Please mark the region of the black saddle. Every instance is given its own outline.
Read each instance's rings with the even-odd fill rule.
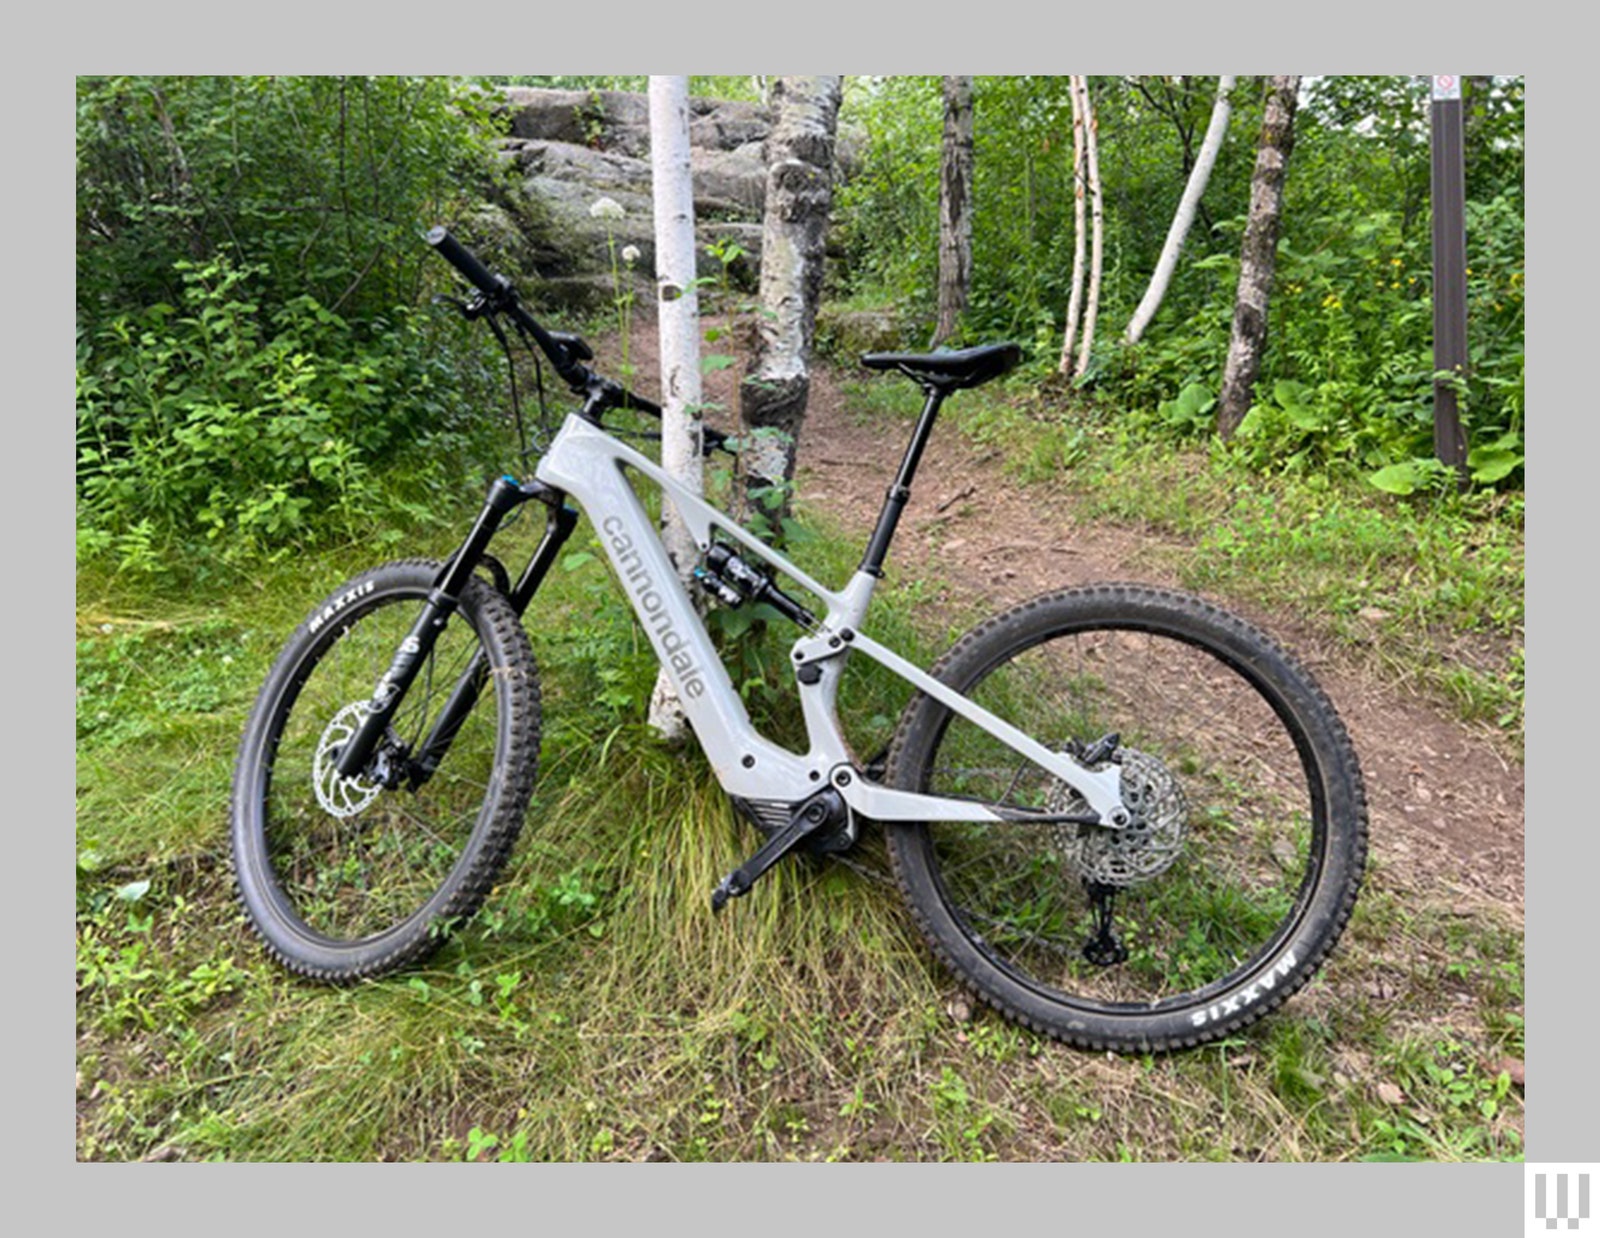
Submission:
[[[879,370],[899,370],[920,384],[948,391],[977,386],[1009,371],[1021,361],[1022,349],[1012,341],[958,350],[942,350],[929,353],[880,352],[864,354],[860,362],[867,368]]]

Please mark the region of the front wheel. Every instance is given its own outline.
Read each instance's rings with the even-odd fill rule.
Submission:
[[[356,577],[326,599],[296,631],[271,670],[247,724],[236,765],[231,826],[237,887],[250,919],[275,957],[297,974],[334,982],[377,976],[421,959],[436,949],[449,925],[476,912],[517,838],[532,789],[539,746],[540,704],[537,676],[527,637],[507,600],[481,580],[472,580],[399,706],[364,776],[341,778],[336,762],[433,586],[440,565],[428,560],[386,564]],[[465,682],[474,706],[442,745],[439,712]]]
[[[1106,585],[1051,594],[1020,605],[967,633],[933,669],[934,676],[1057,751],[1067,751],[1099,768],[1117,768],[1132,823],[1120,831],[1070,822],[897,824],[886,827],[896,877],[924,933],[944,961],[982,997],[1010,1018],[1072,1044],[1122,1052],[1175,1050],[1230,1034],[1266,1014],[1307,981],[1328,954],[1351,914],[1366,858],[1366,804],[1357,757],[1334,708],[1306,671],[1259,630],[1195,597],[1136,585]],[[920,695],[907,707],[890,750],[884,781],[901,789],[984,801],[1057,817],[1090,815],[1078,793],[936,701]]]

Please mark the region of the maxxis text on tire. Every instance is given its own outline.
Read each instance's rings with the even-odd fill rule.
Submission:
[[[418,961],[436,950],[450,926],[474,913],[488,894],[519,833],[536,774],[540,731],[540,697],[537,673],[526,635],[509,603],[485,581],[473,579],[394,718],[390,731],[396,744],[415,746],[475,653],[489,661],[482,692],[436,773],[415,789],[386,789],[338,777],[332,765],[338,744],[405,637],[439,570],[435,561],[410,560],[385,564],[354,577],[316,607],[287,643],[265,681],[245,728],[236,764],[231,809],[231,835],[238,891],[247,913],[275,958],[299,975],[336,983],[377,976]]]
[[[1328,955],[1352,912],[1366,860],[1366,801],[1356,753],[1330,701],[1306,671],[1257,628],[1198,598],[1162,589],[1117,583],[1054,593],[1018,605],[968,632],[933,668],[932,674],[1056,750],[1114,743],[1125,800],[1138,800],[1136,828],[1121,834],[1084,825],[919,823],[885,827],[895,875],[920,927],[942,960],[984,1000],[1015,1020],[1077,1046],[1128,1052],[1181,1049],[1236,1032],[1276,1007],[1308,980]],[[887,759],[885,783],[902,789],[977,798],[1040,812],[1075,814],[1086,807],[1076,793],[932,699],[918,693],[902,716]],[[1110,891],[1111,923],[1126,959],[1108,965],[1085,956],[1101,924],[1093,891]]]

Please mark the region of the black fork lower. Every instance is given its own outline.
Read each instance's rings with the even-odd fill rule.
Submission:
[[[437,640],[506,516],[526,501],[538,499],[551,509],[543,538],[509,598],[518,617],[524,613],[577,522],[578,513],[564,504],[565,493],[535,481],[523,486],[506,476],[492,482],[483,507],[463,544],[441,569],[414,625],[376,685],[364,719],[335,763],[342,778],[363,777],[380,747],[394,715]],[[461,674],[426,737],[406,761],[406,780],[413,790],[422,785],[436,770],[480,694],[490,669],[480,651]]]

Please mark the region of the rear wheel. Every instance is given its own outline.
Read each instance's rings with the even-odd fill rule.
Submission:
[[[537,675],[525,633],[508,602],[483,581],[473,580],[402,701],[366,777],[342,778],[335,763],[433,585],[440,565],[425,560],[379,566],[342,586],[297,630],[271,670],[247,724],[236,767],[232,807],[232,837],[239,892],[251,920],[277,959],[299,974],[335,982],[375,976],[421,959],[437,948],[448,925],[477,911],[512,848],[522,822],[536,773],[540,717]],[[483,669],[475,705],[460,726],[437,769],[427,776],[414,761],[451,692],[474,665]]]
[[[1196,598],[1141,586],[1110,585],[1053,594],[1020,605],[971,631],[934,667],[934,676],[1051,747],[1120,773],[1123,799],[1134,819],[1124,830],[1069,823],[931,823],[888,826],[888,840],[898,881],[925,934],[943,959],[984,999],[1012,1018],[1072,1044],[1121,1051],[1172,1050],[1220,1037],[1253,1022],[1307,982],[1333,946],[1352,911],[1365,862],[1367,809],[1354,747],[1329,701],[1307,673],[1256,628]],[[902,789],[969,798],[1060,816],[1091,815],[1080,794],[958,715],[921,694],[907,708],[891,748],[884,781]]]

